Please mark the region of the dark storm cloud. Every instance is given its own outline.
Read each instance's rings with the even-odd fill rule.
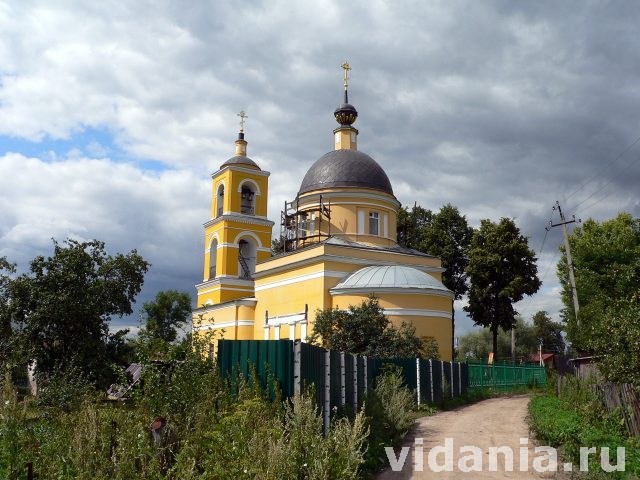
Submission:
[[[567,214],[604,219],[624,209],[640,216],[637,186],[640,180],[640,143],[616,161],[611,161],[640,135],[640,51],[637,38],[639,2],[384,2],[272,2],[189,2],[179,6],[174,2],[129,5],[91,2],[70,7],[30,4],[0,7],[0,26],[6,34],[0,46],[0,133],[37,140],[65,136],[89,126],[109,129],[133,161],[142,158],[159,160],[170,168],[188,170],[205,185],[208,174],[232,154],[238,110],[248,111],[249,155],[271,172],[270,218],[277,220],[283,200],[292,200],[309,165],[332,147],[333,110],[342,98],[340,63],[347,57],[352,65],[350,99],[358,110],[359,146],[386,168],[399,201],[435,209],[448,202],[456,204],[474,225],[484,218],[514,217],[536,250],[540,248],[555,199],[563,201]],[[155,244],[154,254],[165,259],[147,281],[156,288],[171,288],[173,279],[196,284],[201,273],[199,254],[186,253],[183,262],[179,253],[199,244],[202,233],[197,221],[173,241]],[[526,315],[542,307],[556,312],[560,306],[552,261],[561,238],[557,229],[547,235],[539,269],[548,272],[542,292],[519,308]],[[184,216],[185,203],[158,202],[156,197],[141,202],[140,212],[157,210]],[[123,233],[138,241],[155,236],[163,215],[152,215],[137,232]],[[206,211],[208,198],[199,192],[187,216]],[[18,223],[29,224],[29,213],[1,230],[15,234]],[[15,247],[5,233],[3,249]],[[72,210],[60,213],[61,218],[75,218]],[[164,191],[159,176],[154,188]],[[565,199],[587,180],[584,187]]]

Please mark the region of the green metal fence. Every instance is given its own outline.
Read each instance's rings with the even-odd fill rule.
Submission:
[[[522,364],[500,363],[490,364],[479,362],[467,362],[469,375],[468,387],[472,389],[484,388],[501,389],[512,389],[521,386],[537,386],[546,384],[546,372],[545,367],[534,364]]]
[[[294,382],[293,371],[294,367],[293,352],[290,340],[271,340],[267,341],[257,340],[244,340],[240,341],[220,340],[218,344],[218,365],[221,373],[233,383],[241,376],[249,380],[254,373],[265,389],[270,379],[276,379],[284,397],[288,397],[294,395]]]
[[[284,396],[290,396],[312,385],[315,389],[316,402],[321,409],[326,410],[343,407],[357,408],[361,405],[366,391],[374,385],[375,379],[382,371],[385,365],[395,365],[401,369],[405,384],[416,392],[416,403],[438,403],[447,398],[463,395],[467,389],[469,377],[466,364],[422,359],[380,359],[327,350],[301,341],[280,340],[220,340],[218,346],[218,363],[221,373],[233,382],[240,376],[247,378],[255,374],[263,386],[267,385],[270,377],[278,382]]]
[[[328,350],[299,341],[283,340],[220,340],[218,344],[218,363],[221,373],[230,380],[233,386],[239,377],[250,378],[254,373],[265,389],[271,379],[277,381],[284,397],[290,397],[312,385],[315,389],[316,403],[323,413],[325,427],[329,422],[330,412],[344,407],[356,409],[360,406],[368,389],[374,386],[375,379],[382,371],[385,365],[392,364],[402,369],[405,384],[415,392],[417,403],[440,403],[446,399],[464,395],[467,390],[476,388],[510,389],[521,386],[546,384],[546,373],[544,368],[536,365],[489,364],[476,362],[462,363],[420,359],[376,359]]]

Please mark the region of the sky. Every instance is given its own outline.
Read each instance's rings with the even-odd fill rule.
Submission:
[[[112,321],[112,328],[137,326],[140,307],[160,290],[172,288],[195,294],[194,285],[202,279],[203,223],[210,218],[210,175],[233,154],[240,109],[247,112],[246,136],[249,156],[270,173],[269,217],[277,223],[283,202],[294,198],[307,168],[333,146],[334,110],[342,98],[342,64],[347,58],[352,67],[348,99],[358,108],[359,149],[371,155],[387,172],[399,202],[436,210],[446,203],[456,205],[474,227],[484,218],[513,217],[539,258],[540,292],[515,305],[524,318],[545,309],[556,319],[561,308],[555,266],[562,237],[559,227],[544,235],[549,219],[560,220],[551,208],[558,199],[568,217],[604,220],[624,210],[640,217],[640,38],[638,32],[640,2],[632,1],[358,1],[114,1],[0,0],[0,251],[24,271],[34,256],[52,254],[52,238],[101,239],[111,253],[136,250],[152,264],[132,316]],[[460,312],[464,300],[456,305],[459,334],[472,329],[473,322]]]

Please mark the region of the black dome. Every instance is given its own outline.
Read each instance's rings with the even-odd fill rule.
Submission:
[[[220,166],[221,169],[229,165],[244,165],[256,167],[259,169],[259,167],[253,160],[248,157],[244,156],[239,156],[239,155],[230,158]]]
[[[375,189],[393,195],[391,184],[386,174],[380,165],[369,156],[356,150],[341,149],[332,151],[324,155],[313,164],[305,175],[298,194],[302,194],[313,190],[336,187],[350,187]]]
[[[352,125],[356,121],[358,114],[354,106],[348,103],[344,103],[334,110],[334,115],[338,123],[342,125]]]

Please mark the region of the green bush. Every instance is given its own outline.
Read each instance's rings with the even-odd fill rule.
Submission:
[[[609,473],[607,478],[628,478],[632,474],[640,475],[640,449],[638,449],[638,439],[627,439],[615,430],[607,427],[608,420],[585,415],[585,409],[578,404],[571,403],[561,398],[546,395],[532,398],[529,407],[530,421],[532,429],[541,443],[556,447],[563,447],[566,454],[573,462],[579,461],[580,447],[598,447],[597,455],[591,454],[589,469],[592,474],[602,473],[599,466],[600,448],[609,446],[610,460],[615,463],[616,447],[626,447],[626,471]],[[574,394],[584,399],[590,398],[583,390]]]
[[[367,451],[365,457],[365,469],[369,471],[377,471],[388,462],[384,447],[389,446],[398,447],[408,431],[414,423],[415,415],[413,411],[415,407],[413,392],[403,384],[403,377],[401,371],[398,367],[390,367],[377,377],[375,383],[375,388],[366,395],[365,401],[364,412],[368,422],[370,431],[367,441]]]
[[[41,407],[51,407],[68,412],[79,407],[82,403],[90,397],[95,396],[95,391],[81,368],[77,366],[76,362],[72,361],[64,368],[57,365],[50,376],[38,375],[38,394],[36,400],[36,404]]]

